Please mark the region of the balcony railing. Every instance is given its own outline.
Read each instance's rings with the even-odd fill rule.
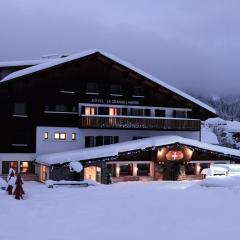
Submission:
[[[121,116],[107,116],[93,115],[91,116],[81,115],[79,121],[79,128],[96,128],[119,129],[141,129],[164,130],[181,130],[196,131],[200,130],[201,126],[201,121],[197,119],[184,119],[162,118],[141,117]]]

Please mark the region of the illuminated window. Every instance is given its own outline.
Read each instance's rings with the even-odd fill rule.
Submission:
[[[109,115],[112,116],[121,115],[121,109],[119,108],[111,108],[113,107],[109,108]]]
[[[72,133],[72,140],[76,140],[76,133]]]
[[[97,115],[97,108],[95,107],[85,107],[85,115]]]
[[[44,139],[48,139],[48,132],[45,132],[44,135]]]
[[[21,161],[20,164],[20,172],[23,173],[35,173],[35,167],[33,163],[34,162],[25,161]]]
[[[57,140],[66,140],[66,133],[60,132],[58,132],[54,134],[54,139]]]

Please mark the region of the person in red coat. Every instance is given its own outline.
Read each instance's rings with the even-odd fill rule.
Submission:
[[[20,174],[18,174],[17,179],[15,185],[16,185],[14,193],[15,197],[15,199],[19,199],[17,200],[23,199],[23,194],[25,194],[23,189],[22,187],[23,181]]]

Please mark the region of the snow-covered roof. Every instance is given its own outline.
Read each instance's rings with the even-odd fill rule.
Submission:
[[[38,60],[28,60],[12,61],[0,62],[0,68],[3,67],[8,67],[23,66],[30,66],[44,63],[50,60],[53,60],[51,59],[40,59]]]
[[[177,143],[190,146],[215,152],[220,154],[229,155],[240,158],[240,151],[233,149],[219,146],[201,142],[193,139],[184,138],[177,136],[156,136],[158,137],[153,137],[135,140],[103,146],[82,149],[63,152],[41,155],[36,158],[36,162],[45,164],[49,165],[54,164],[61,164],[69,162],[84,160],[88,160],[107,157],[113,157],[119,155],[119,153],[128,152],[141,149],[143,150],[149,148],[170,145]]]
[[[128,68],[158,84],[173,92],[174,92],[179,95],[202,107],[215,114],[216,114],[216,110],[204,103],[191,96],[172,86],[171,86],[155,77],[141,70],[122,60],[110,54],[100,50],[91,50],[80,53],[74,54],[73,54],[63,58],[56,59],[40,64],[21,70],[15,72],[10,74],[4,78],[2,80],[0,84],[13,79],[27,75],[47,69],[55,66],[75,60],[79,59],[98,52],[99,53],[104,56]]]

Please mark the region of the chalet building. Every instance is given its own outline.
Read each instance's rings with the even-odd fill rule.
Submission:
[[[23,174],[25,179],[37,179],[41,181],[48,179],[86,179],[90,178],[104,183],[109,172],[117,181],[124,180],[149,179],[162,179],[175,180],[183,178],[190,172],[191,178],[199,176],[200,167],[206,166],[213,162],[220,161],[224,162],[236,161],[240,158],[238,152],[215,146],[221,149],[213,149],[211,145],[201,143],[201,122],[211,117],[216,117],[216,111],[200,101],[115,57],[107,53],[97,50],[86,52],[40,62],[29,62],[28,64],[0,63],[0,71],[2,75],[0,82],[0,99],[1,119],[0,130],[3,136],[0,146],[0,175],[6,175],[10,167]],[[84,170],[79,175],[71,171],[68,166],[71,161],[83,162]],[[132,148],[123,148],[123,146],[135,146]],[[70,158],[74,152],[74,159]]]

